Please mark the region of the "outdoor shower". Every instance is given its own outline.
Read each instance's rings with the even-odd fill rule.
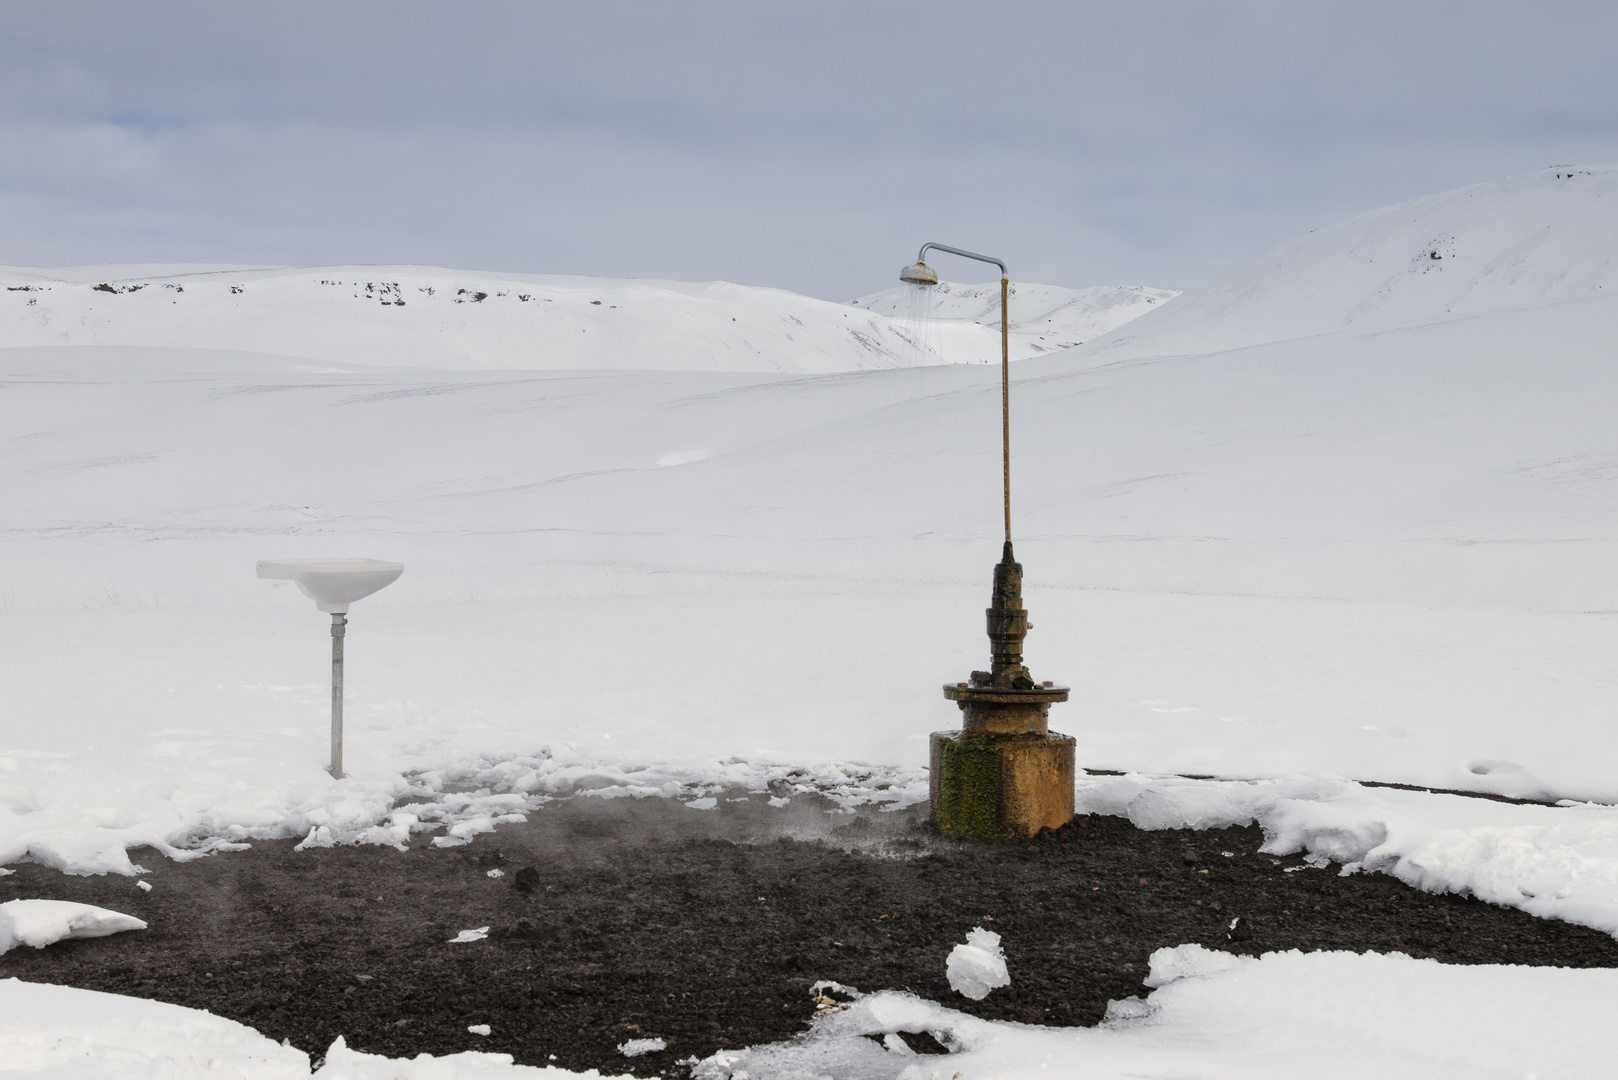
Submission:
[[[1011,535],[1009,368],[1009,278],[1001,260],[933,242],[922,246],[916,263],[901,270],[900,281],[919,287],[937,286],[939,276],[924,261],[930,249],[996,265],[1001,270],[1001,397],[1004,542],[1001,561],[994,569],[991,604],[986,613],[992,655],[989,671],[972,671],[970,680],[944,686],[944,697],[957,703],[963,714],[963,729],[933,733],[930,742],[930,806],[932,823],[944,833],[992,838],[1024,837],[1065,824],[1074,814],[1075,739],[1047,730],[1050,705],[1068,700],[1069,688],[1034,680],[1023,662],[1022,645],[1031,626],[1021,600],[1022,566],[1014,558]]]

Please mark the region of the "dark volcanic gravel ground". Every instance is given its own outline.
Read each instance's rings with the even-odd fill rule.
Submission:
[[[1605,934],[1463,899],[1423,894],[1381,875],[1342,876],[1259,854],[1257,829],[1141,832],[1119,818],[1084,817],[1031,843],[996,844],[939,840],[923,830],[920,813],[827,815],[827,804],[801,796],[779,811],[756,795],[703,813],[667,800],[570,799],[460,848],[343,848],[294,852],[292,842],[260,842],[251,850],[177,864],[147,852],[149,893],[120,877],[74,878],[31,864],[0,880],[0,899],[35,897],[77,900],[139,915],[149,930],[0,955],[0,975],[140,996],[213,1011],[319,1055],[339,1033],[355,1048],[397,1056],[476,1049],[510,1052],[520,1062],[643,1075],[679,1073],[678,1059],[790,1037],[811,1018],[810,983],[828,978],[866,991],[902,987],[983,1017],[1063,1025],[1096,1023],[1110,999],[1139,994],[1152,950],[1192,942],[1251,953],[1283,949],[1395,950],[1449,962],[1618,967],[1618,942]],[[951,992],[943,975],[947,951],[980,923],[1002,933],[1013,983],[975,1004]],[[647,1035],[668,1040],[665,1052],[625,1060],[615,1045]],[[1252,940],[1227,942],[1227,925],[1238,915],[1252,923]],[[488,925],[488,941],[447,944],[458,931]],[[487,1039],[467,1032],[479,1022],[493,1026]],[[825,839],[789,840],[781,829]]]

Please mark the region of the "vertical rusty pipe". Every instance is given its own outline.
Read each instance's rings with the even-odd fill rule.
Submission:
[[[335,780],[343,777],[343,653],[346,624],[346,614],[333,612],[331,629],[332,641],[331,751],[331,774]]]
[[[1005,539],[1008,543],[1011,539],[1010,436],[1009,411],[1009,334],[1008,279],[1004,274],[1001,279],[1002,330],[1002,383],[1004,519]]]

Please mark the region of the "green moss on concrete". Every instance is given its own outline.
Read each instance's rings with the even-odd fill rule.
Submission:
[[[933,811],[933,824],[946,834],[973,836],[986,839],[998,839],[1002,834],[1001,807],[1002,746],[998,741],[986,739],[954,738],[943,742],[939,797]]]

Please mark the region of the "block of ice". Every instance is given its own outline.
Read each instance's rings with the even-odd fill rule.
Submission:
[[[994,989],[1009,985],[1010,979],[1005,958],[1000,943],[1000,934],[976,926],[967,936],[967,943],[955,946],[947,959],[946,968],[949,984],[953,990],[973,1000],[982,1000]]]
[[[653,1038],[632,1039],[616,1046],[620,1053],[627,1057],[635,1057],[664,1050],[667,1045],[663,1039]]]

